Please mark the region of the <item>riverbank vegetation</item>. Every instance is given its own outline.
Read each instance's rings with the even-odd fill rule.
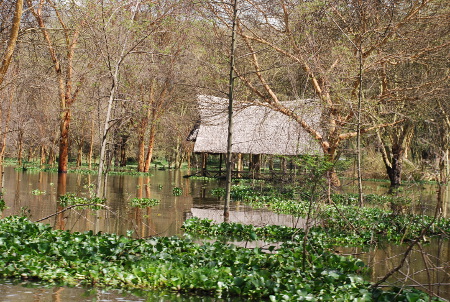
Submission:
[[[69,285],[84,285],[104,287],[139,288],[164,288],[183,293],[192,293],[226,298],[236,296],[257,300],[265,299],[273,301],[355,301],[416,301],[428,299],[425,293],[411,289],[393,289],[388,291],[372,288],[370,283],[364,279],[366,268],[363,262],[355,258],[336,255],[324,240],[323,234],[311,231],[306,238],[302,230],[277,227],[252,228],[234,224],[232,233],[234,237],[280,241],[285,241],[278,248],[271,244],[265,252],[261,248],[247,249],[217,241],[198,244],[189,239],[173,237],[169,238],[134,239],[130,237],[105,234],[82,233],[54,230],[49,226],[31,222],[25,218],[14,216],[0,220],[0,276],[25,280],[41,280]],[[227,225],[213,226],[201,221],[202,227],[194,230],[229,229]],[[188,221],[185,228],[189,230],[198,225],[198,221]],[[309,240],[307,245],[302,244],[302,240]]]

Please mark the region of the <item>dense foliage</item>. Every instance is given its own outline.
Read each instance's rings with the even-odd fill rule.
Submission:
[[[232,186],[231,195],[233,199],[243,201],[254,207],[266,207],[278,213],[289,214],[299,217],[304,218],[309,214],[315,222],[311,230],[321,230],[325,227],[330,240],[337,244],[364,244],[373,243],[381,240],[395,242],[402,242],[406,240],[412,240],[419,236],[423,229],[427,229],[424,235],[430,236],[437,235],[449,236],[450,232],[450,219],[441,217],[435,218],[430,216],[411,213],[398,213],[391,209],[410,203],[406,197],[398,196],[385,196],[370,194],[365,197],[367,207],[357,207],[357,197],[353,194],[331,194],[332,203],[318,203],[310,204],[308,192],[302,192],[297,195],[292,188],[282,192],[268,189],[258,190],[253,187],[244,185]],[[300,199],[292,199],[296,196]],[[308,211],[312,207],[311,212]]]
[[[274,248],[270,248],[270,252],[263,252],[261,248],[247,249],[219,242],[199,244],[187,239],[161,237],[144,240],[110,234],[74,233],[53,229],[47,225],[33,223],[22,217],[8,217],[0,221],[0,276],[5,278],[36,279],[52,282],[62,282],[69,285],[93,285],[105,287],[138,288],[166,288],[176,291],[219,296],[243,296],[257,300],[266,299],[281,301],[354,301],[416,301],[420,298],[425,299],[427,294],[414,290],[403,290],[398,293],[371,289],[369,283],[360,275],[367,270],[361,260],[337,255],[327,250],[321,239],[312,234],[306,252],[300,242],[288,241],[284,243],[274,252]]]

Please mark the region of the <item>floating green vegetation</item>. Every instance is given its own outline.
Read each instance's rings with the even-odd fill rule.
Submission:
[[[91,198],[89,198],[77,196],[73,193],[67,193],[67,194],[60,196],[59,201],[60,205],[64,207],[73,206],[77,206],[76,208],[80,209],[81,208],[88,208],[96,210],[103,208],[105,204],[106,200],[97,197]]]
[[[196,175],[193,175],[189,176],[190,179],[195,180],[212,181],[217,181],[218,179],[214,177],[200,176]]]
[[[31,194],[34,195],[45,195],[46,193],[46,191],[40,191],[39,189],[35,189],[31,191]]]
[[[157,205],[160,204],[160,200],[152,198],[134,198],[130,201],[130,205],[133,207],[137,207],[141,208],[152,207]]]
[[[182,192],[182,188],[178,187],[174,187],[172,190],[173,197],[174,196],[181,196],[183,191]]]
[[[333,204],[318,202],[311,205],[309,201],[311,197],[306,193],[299,193],[300,199],[289,199],[282,193],[275,193],[270,190],[257,190],[249,186],[232,186],[231,194],[232,200],[239,200],[257,208],[267,207],[274,212],[293,215],[304,218],[309,214],[317,224],[326,228],[329,236],[341,244],[362,245],[382,241],[389,241],[398,243],[416,238],[426,227],[426,236],[441,235],[448,236],[450,232],[450,218],[439,218],[435,220],[431,216],[400,212],[396,210],[412,203],[412,199],[400,196],[383,196],[372,194],[365,196],[366,205],[389,205],[389,207],[358,207],[356,194],[332,194]],[[292,196],[296,195],[290,191],[286,193]]]
[[[36,163],[31,162],[19,167],[13,168],[18,171],[39,172],[58,172],[58,168],[49,166],[42,166]],[[126,169],[121,171],[108,171],[107,174],[110,175],[124,175],[145,176],[151,176],[152,174],[148,172],[139,172],[135,170]],[[67,170],[68,173],[72,173],[88,175],[96,174],[99,172],[95,169],[89,169],[86,167],[75,167],[73,166]]]
[[[143,172],[133,171],[127,170],[129,171],[108,171],[107,175],[124,175],[141,176],[152,176],[152,174],[148,172]]]
[[[301,242],[292,241],[286,242],[276,249],[272,246],[267,253],[260,248],[248,249],[218,242],[198,244],[188,239],[173,237],[165,237],[146,239],[134,239],[125,236],[88,232],[83,233],[53,230],[50,226],[31,222],[23,217],[14,216],[0,220],[0,277],[27,280],[40,280],[52,283],[63,283],[69,285],[108,287],[130,289],[167,289],[178,292],[227,298],[237,296],[258,301],[265,299],[273,301],[421,301],[440,301],[436,299],[429,299],[425,293],[412,289],[400,289],[386,292],[378,289],[372,289],[370,283],[363,278],[368,269],[361,260],[332,253],[315,234],[309,235],[306,250]]]

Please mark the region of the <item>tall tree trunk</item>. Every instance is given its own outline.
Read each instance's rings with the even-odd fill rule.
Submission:
[[[62,114],[60,125],[60,133],[59,150],[58,173],[67,173],[68,167],[69,145],[69,128],[71,117],[71,110],[67,108]]]
[[[18,136],[18,156],[17,154],[18,164],[21,165],[22,165],[22,161],[23,143],[23,130],[21,129],[19,129]]]
[[[389,151],[389,147],[385,145],[382,139],[379,131],[377,131],[377,135],[380,145],[380,150],[382,154],[383,161],[390,181],[391,188],[398,187],[401,183],[401,176],[403,165],[403,160],[412,138],[414,129],[413,125],[411,121],[406,121],[403,125],[396,128],[392,130],[391,137],[392,145]]]
[[[145,148],[145,136],[151,112],[150,106],[148,106],[146,115],[143,117],[138,126],[138,172],[144,172],[145,170],[146,161]]]
[[[101,140],[101,147],[100,151],[98,172],[97,187],[96,196],[101,197],[103,185],[103,175],[105,166],[107,147],[107,143],[108,133],[110,129],[110,123],[111,119],[114,100],[115,98],[118,81],[119,72],[121,61],[119,61],[116,66],[113,74],[107,109]]]
[[[151,161],[152,159],[155,141],[156,135],[156,121],[154,121],[154,114],[152,114],[152,121],[150,126],[149,139],[147,153],[145,161],[145,165],[144,172],[148,172],[150,168]]]
[[[40,166],[43,167],[44,163],[45,165],[47,150],[46,152],[46,147],[43,145],[41,145],[40,148]]]
[[[14,97],[14,93],[12,91],[11,94],[9,98],[9,106],[8,106],[6,118],[4,123],[5,127],[2,132],[1,140],[0,157],[0,167],[3,163],[4,157],[6,149],[6,147],[7,139],[6,141],[8,130],[9,132],[9,125],[11,114],[12,102]],[[0,113],[0,117],[2,117],[3,113],[3,109]]]
[[[50,148],[48,156],[48,159],[47,164],[52,166],[53,168],[53,165],[56,159],[55,158],[55,153],[53,149],[54,148]]]
[[[88,169],[90,170],[92,167],[93,148],[94,140],[94,121],[93,118],[91,122],[90,139],[89,149],[88,160]]]
[[[121,167],[125,167],[127,163],[126,149],[127,146],[128,136],[123,135],[120,149],[120,165]]]
[[[144,137],[143,135],[139,135],[138,140],[138,172],[144,172],[145,166],[145,146]]]
[[[175,169],[179,169],[181,166],[181,157],[182,159],[181,153],[180,138],[181,137],[177,136],[175,152],[175,162],[174,167]]]
[[[77,168],[80,168],[82,164],[83,147],[83,141],[81,140],[78,145],[77,152],[77,160],[76,164]]]
[[[53,65],[58,83],[59,107],[61,112],[60,121],[59,157],[58,162],[58,173],[66,173],[68,166],[69,142],[69,128],[71,117],[71,113],[70,108],[78,94],[81,83],[81,81],[73,92],[73,61],[74,53],[79,35],[79,31],[68,28],[60,16],[56,7],[52,6],[55,10],[59,23],[63,29],[66,55],[65,58],[65,68],[63,72],[62,62],[57,53],[57,48],[54,43],[47,28],[42,14],[44,2],[42,1],[37,5],[33,5],[32,0],[27,0],[27,3],[38,24],[42,34],[47,44],[47,46]]]
[[[0,87],[3,82],[9,67],[15,48],[18,37],[23,9],[23,5],[24,1],[22,0],[17,0],[16,2],[12,24],[8,41],[6,49],[3,56],[2,61],[0,68]]]

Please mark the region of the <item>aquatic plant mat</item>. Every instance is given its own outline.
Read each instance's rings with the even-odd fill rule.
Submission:
[[[438,299],[429,300],[425,293],[414,289],[393,289],[386,291],[371,288],[371,284],[362,277],[368,271],[363,262],[355,258],[335,254],[324,239],[324,232],[310,232],[307,236],[301,231],[284,227],[269,226],[260,228],[235,224],[224,224],[214,225],[208,220],[190,220],[184,225],[187,232],[210,229],[219,234],[220,230],[232,228],[235,237],[257,239],[281,243],[277,246],[268,244],[265,249],[260,248],[248,249],[216,240],[211,242],[195,242],[190,238],[166,237],[143,239],[134,239],[130,237],[89,232],[82,233],[54,230],[50,226],[31,222],[23,217],[12,216],[0,220],[0,277],[35,280],[76,285],[131,289],[168,289],[179,292],[227,298],[239,296],[254,300],[289,301],[438,301]]]

